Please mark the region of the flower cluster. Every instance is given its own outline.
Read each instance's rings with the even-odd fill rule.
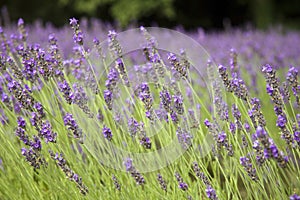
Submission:
[[[130,86],[127,73],[126,70],[126,68],[125,68],[123,60],[120,58],[118,58],[115,62],[115,68],[117,69],[121,79],[123,80],[124,84],[128,87]]]
[[[71,104],[73,101],[73,97],[74,99],[73,93],[71,89],[71,88],[66,80],[62,81],[64,82],[59,82],[58,85],[60,92],[62,92],[63,96],[68,104]]]
[[[63,118],[65,126],[66,126],[68,130],[72,132],[74,138],[81,140],[83,139],[83,133],[81,129],[79,127],[76,121],[73,117],[73,115],[69,113],[66,113]]]
[[[37,150],[31,147],[29,149],[25,148],[22,148],[21,151],[22,155],[25,156],[26,161],[32,166],[35,170],[40,169],[41,166],[47,167],[47,163],[45,159],[41,154],[40,151]]]
[[[188,131],[184,130],[182,130],[179,126],[176,131],[176,133],[178,141],[183,149],[187,149],[191,146],[192,142],[192,136]]]
[[[204,122],[205,126],[208,128],[209,132],[213,135],[214,139],[217,144],[218,150],[220,150],[222,146],[226,149],[229,156],[233,156],[234,153],[233,148],[231,143],[230,145],[226,134],[224,131],[221,131],[217,122],[213,123],[211,122],[207,119],[205,119]]]
[[[250,104],[251,104],[251,108],[252,109],[248,110],[248,114],[251,120],[254,127],[257,128],[259,126],[263,127],[266,126],[266,121],[263,114],[262,113],[261,109],[260,100],[257,98],[252,98]]]
[[[171,103],[172,99],[170,94],[166,88],[164,88],[160,93],[161,104],[166,111],[169,112],[171,111]]]
[[[198,178],[205,184],[206,188],[206,194],[209,199],[213,200],[217,200],[218,198],[216,194],[216,192],[211,185],[210,181],[208,179],[202,171],[201,173],[199,166],[197,162],[193,162],[193,170],[197,178]]]
[[[184,182],[182,177],[181,176],[178,172],[174,172],[176,173],[174,175],[178,183],[178,186],[181,190],[186,191],[188,190],[188,184]]]
[[[113,135],[110,128],[109,128],[104,125],[102,129],[102,132],[105,138],[110,141],[112,140],[112,137]]]
[[[167,186],[166,181],[165,181],[160,173],[158,173],[157,176],[157,180],[162,190],[165,190],[163,191],[167,192]]]
[[[113,173],[112,178],[113,182],[115,186],[116,190],[121,191],[121,185],[114,174]]]
[[[83,111],[83,112],[87,114],[89,118],[93,118],[94,116],[94,115],[89,108],[87,104],[88,103],[88,99],[87,95],[84,90],[83,87],[75,83],[76,84],[73,84],[74,93],[71,93],[70,96],[72,97],[72,101],[73,103],[78,105]]]
[[[54,153],[53,151],[49,150],[49,153],[51,157],[56,163],[56,164],[65,174],[67,178],[71,181],[75,182],[77,186],[77,187],[83,195],[86,195],[88,193],[88,189],[86,185],[82,182],[82,178],[77,175],[69,166],[64,158],[63,154]]]
[[[183,65],[178,59],[176,55],[172,53],[169,53],[167,58],[172,67],[172,70],[174,70],[178,73],[179,73],[181,77],[186,78],[187,78],[187,72],[189,65]],[[186,64],[187,60],[184,60],[185,64]]]
[[[41,137],[43,137],[44,138],[46,143],[50,142],[54,143],[56,142],[57,134],[58,133],[53,132],[51,125],[49,122],[50,121],[46,121],[41,124],[41,128],[39,133]]]
[[[143,147],[144,145],[144,148],[149,149],[151,149],[151,141],[149,137],[147,137],[146,132],[144,126],[145,125],[141,122],[140,121],[139,128],[139,133],[140,143]]]
[[[239,78],[238,78],[236,73],[232,74],[233,78],[231,80],[227,72],[227,68],[225,66],[221,65],[220,65],[218,69],[219,69],[219,73],[222,79],[223,83],[228,91],[233,93],[239,98],[243,100],[247,101],[248,97],[248,91],[246,86],[243,80]]]
[[[28,34],[24,26],[24,20],[21,18],[19,18],[18,23],[18,30],[20,34],[20,39],[24,42],[26,42],[28,35]]]
[[[131,158],[127,158],[124,162],[125,168],[126,166],[126,171],[130,173],[130,174],[135,180],[137,185],[143,185],[145,184],[145,180],[141,173],[134,167],[132,163],[132,159]]]
[[[47,163],[41,153],[42,146],[39,137],[35,136],[34,134],[33,139],[34,140],[30,140],[29,136],[25,133],[26,131],[26,122],[24,118],[20,116],[17,119],[17,121],[18,125],[15,131],[16,136],[27,146],[29,146],[29,148],[24,148],[24,146],[21,150],[22,155],[25,156],[26,161],[36,170],[40,168],[42,166],[47,166]]]
[[[112,53],[112,57],[114,58],[118,58],[122,57],[122,49],[117,39],[117,33],[113,30],[111,31],[109,31],[108,36],[108,43],[110,52]]]
[[[10,93],[14,94],[13,95],[16,99],[22,106],[25,109],[31,111],[33,111],[33,106],[35,103],[35,99],[31,96],[29,91],[21,86],[21,84],[16,81],[11,79],[9,83],[8,81],[7,87]]]
[[[222,121],[228,121],[229,117],[228,112],[228,106],[226,102],[224,100],[222,96],[220,83],[219,82],[218,80],[213,80],[213,87],[214,97],[213,102],[215,106],[217,113],[219,117]]]
[[[77,19],[73,18],[70,19],[70,24],[74,32],[73,39],[75,43],[79,45],[83,45],[83,34],[79,27],[79,24]]]
[[[289,86],[292,88],[293,94],[296,98],[296,102],[299,108],[300,106],[300,99],[299,95],[300,91],[300,86],[298,82],[298,71],[295,67],[291,67],[289,70],[287,75],[286,78],[287,81]]]
[[[244,168],[247,172],[249,176],[252,180],[257,181],[258,178],[256,174],[256,170],[252,165],[251,160],[247,157],[240,157],[240,163]]]
[[[280,152],[274,142],[272,138],[270,138],[266,131],[262,128],[263,127],[258,126],[254,135],[253,133],[253,139],[255,140],[253,145],[253,149],[254,147],[256,149],[258,144],[256,141],[257,139],[262,145],[264,149],[263,151],[265,160],[266,159],[271,159],[271,158],[275,159],[280,167],[286,167],[288,161],[288,157],[286,156],[284,156],[283,152]]]

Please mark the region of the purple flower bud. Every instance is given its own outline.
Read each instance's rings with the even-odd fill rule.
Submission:
[[[212,200],[217,200],[218,199],[216,193],[216,191],[209,185],[208,187],[207,185],[206,191],[205,189],[207,197]]]
[[[262,72],[265,73],[269,73],[273,72],[273,68],[268,64],[264,65],[262,68]]]
[[[208,119],[205,119],[204,122],[205,125],[208,129],[211,125],[211,124]]]
[[[18,25],[19,27],[24,25],[24,20],[21,18],[19,18],[18,21]]]
[[[231,122],[230,123],[230,128],[229,126],[231,133],[235,133],[236,129],[236,127],[235,123]]]
[[[17,118],[18,127],[25,129],[26,129],[26,122],[24,118],[20,116]]]
[[[125,165],[126,169],[126,171],[130,171],[134,168],[132,163],[132,159],[130,158],[126,158],[124,162],[122,163]]]
[[[246,122],[245,121],[244,126],[245,129],[249,134],[250,130],[250,125]]]
[[[284,128],[287,122],[285,117],[281,115],[279,115],[277,121],[276,122],[276,126],[278,126],[280,128]]]
[[[78,25],[78,20],[73,17],[74,18],[69,19],[71,27],[72,26],[73,27],[77,25]]]
[[[145,136],[146,137],[142,137],[141,141],[140,139],[140,144],[142,145],[147,149],[151,149],[151,142],[150,138]]]
[[[184,110],[183,105],[183,99],[182,95],[173,95],[174,106],[176,111],[179,115],[183,114]]]
[[[289,199],[292,200],[300,200],[300,196],[296,194],[294,194],[290,196]]]
[[[110,142],[111,140],[113,135],[112,134],[111,129],[107,127],[104,125],[103,129],[102,127],[102,132],[105,138],[109,140]]]
[[[272,95],[274,91],[273,87],[271,87],[268,83],[266,86],[267,93],[270,95]]]
[[[32,148],[40,151],[42,147],[40,139],[36,136],[34,136],[34,140],[30,142],[30,145]]]
[[[188,190],[188,186],[187,183],[183,182],[180,182],[178,186],[178,187],[184,191]]]
[[[221,143],[225,142],[226,138],[227,138],[226,133],[222,131],[222,132],[218,134],[218,142]]]
[[[74,96],[73,98],[73,94],[69,85],[67,81],[65,80],[62,82],[58,83],[59,89],[63,94],[64,97],[67,102],[67,103],[71,104],[73,100]]]
[[[73,115],[69,113],[66,113],[66,114],[63,119],[64,121],[64,123],[68,130],[70,130],[73,134],[74,138],[78,138],[80,139],[82,138],[82,134],[83,134],[81,129],[78,126],[74,118],[73,119]]]
[[[256,130],[255,136],[258,138],[265,138],[267,136],[267,132],[260,126],[258,126]]]

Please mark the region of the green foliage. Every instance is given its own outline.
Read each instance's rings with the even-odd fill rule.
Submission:
[[[58,0],[62,5],[66,5],[73,2],[74,6],[74,9],[78,12],[90,15],[91,14],[97,14],[97,9],[102,6],[109,6],[109,12],[116,21],[123,27],[127,26],[131,22],[135,20],[141,19],[142,17],[146,17],[150,15],[156,14],[160,16],[166,17],[167,19],[171,19],[175,17],[175,13],[174,8],[172,4],[174,0],[146,0],[148,1],[140,0],[92,0]]]

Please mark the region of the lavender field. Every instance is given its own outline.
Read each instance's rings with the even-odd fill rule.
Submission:
[[[77,20],[73,17],[65,27],[55,28],[50,24],[43,26],[38,22],[28,25],[20,18],[18,23],[0,28],[0,93],[1,97],[0,118],[0,199],[192,199],[300,199],[300,85],[299,81],[300,59],[300,32],[275,27],[265,31],[251,29],[243,30],[235,29],[222,32],[208,33],[200,29],[196,32],[185,32],[179,28],[175,31],[159,28],[129,27],[125,33],[97,20]]]

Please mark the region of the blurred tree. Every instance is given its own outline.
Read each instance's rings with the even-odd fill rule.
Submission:
[[[280,23],[295,28],[300,28],[300,0],[221,0],[127,0],[29,0],[0,0],[0,7],[6,6],[11,19],[15,21],[20,17],[24,18],[25,22],[31,22],[40,18],[44,22],[52,22],[54,25],[59,26],[66,24],[69,18],[74,17],[78,18],[85,17],[89,18],[94,17],[100,18],[103,22],[117,22],[120,26],[125,27],[129,24],[134,23],[137,25],[151,26],[155,23],[160,26],[167,27],[173,27],[180,25],[187,29],[194,29],[200,27],[207,29],[221,29],[233,26],[240,26],[249,22],[259,28],[265,28]],[[0,25],[7,21],[6,17],[0,15]]]
[[[172,5],[173,0],[115,0],[59,0],[61,4],[66,5],[70,4],[70,2],[74,1],[74,7],[76,11],[90,15],[97,15],[98,8],[106,5],[109,10],[109,14],[123,27],[127,26],[131,22],[141,18],[146,17],[154,13],[159,12],[163,16],[171,20],[175,15],[174,9]]]

